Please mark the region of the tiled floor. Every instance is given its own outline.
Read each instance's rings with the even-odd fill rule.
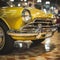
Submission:
[[[6,55],[0,56],[0,60],[60,60],[60,33],[56,32],[55,33],[54,35],[51,39],[51,50],[48,52],[45,51],[44,44],[46,42],[42,42],[40,45],[32,47],[28,49],[26,49],[22,51],[21,51],[18,49],[13,50],[13,53]]]

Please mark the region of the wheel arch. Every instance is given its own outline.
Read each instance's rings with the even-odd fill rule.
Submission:
[[[5,26],[9,29],[10,29],[10,27],[8,23],[2,18],[0,18],[0,22],[4,23]]]
[[[13,41],[11,36],[7,34],[7,32],[9,30],[9,28],[7,24],[3,19],[0,18],[0,26],[2,29],[4,33],[4,35],[5,37],[4,38],[5,40],[4,40],[4,45],[1,45],[0,49],[1,48],[0,50],[0,54],[4,55],[3,54],[8,54],[9,53],[12,52],[14,47],[13,46],[14,46],[14,40]],[[3,38],[2,39],[3,39]],[[2,48],[1,47],[2,47]]]

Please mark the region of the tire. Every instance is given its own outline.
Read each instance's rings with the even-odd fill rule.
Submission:
[[[7,34],[8,28],[6,24],[4,22],[0,21],[0,54],[7,54],[11,52],[12,52],[13,47],[14,43],[14,42],[10,36],[8,35]]]

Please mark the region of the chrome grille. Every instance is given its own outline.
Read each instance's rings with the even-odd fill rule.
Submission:
[[[27,24],[25,26],[21,28],[20,32],[23,33],[35,33],[44,32],[51,31],[51,29],[52,25],[53,25],[51,20],[47,20],[38,19],[34,20],[34,21]]]

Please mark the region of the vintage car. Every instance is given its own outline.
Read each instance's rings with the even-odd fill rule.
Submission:
[[[28,47],[29,47],[32,42],[35,43],[39,44],[37,43],[44,41],[44,39],[51,36],[52,35],[52,31],[55,31],[53,30],[52,29],[55,24],[55,21],[57,20],[55,20],[53,15],[51,14],[46,14],[42,11],[35,8],[33,8],[27,7],[29,8],[18,7],[14,6],[14,8],[12,5],[12,7],[5,5],[1,7],[0,8],[0,54],[10,53],[8,52],[12,51],[14,43],[17,45],[18,43],[18,46],[22,47],[24,42],[25,43],[26,43]],[[48,34],[50,36],[45,36]]]

